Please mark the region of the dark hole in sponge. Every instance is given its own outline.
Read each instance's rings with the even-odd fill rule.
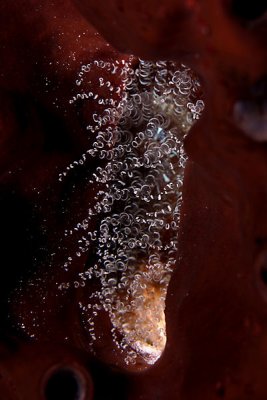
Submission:
[[[217,397],[222,398],[224,398],[225,394],[225,387],[221,384],[219,384],[216,389],[216,391]]]
[[[267,5],[266,1],[258,0],[249,1],[239,0],[233,0],[232,3],[232,13],[233,13],[235,17],[240,18],[247,21],[252,21],[262,17],[267,10]]]
[[[267,264],[265,264],[261,266],[260,272],[260,276],[263,283],[267,286]]]
[[[82,386],[79,377],[72,369],[62,368],[63,369],[56,370],[48,379],[45,386],[44,393],[46,400],[56,400],[60,399],[69,400],[82,400]]]

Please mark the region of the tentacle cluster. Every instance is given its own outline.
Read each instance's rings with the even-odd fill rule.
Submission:
[[[108,312],[112,323],[114,340],[119,347],[127,350],[126,363],[134,363],[137,356],[141,355],[147,363],[154,363],[160,356],[165,346],[166,338],[164,309],[167,289],[171,274],[176,261],[178,246],[178,233],[184,169],[187,158],[183,146],[183,138],[204,109],[204,104],[200,97],[200,84],[196,76],[186,66],[164,61],[154,62],[139,60],[136,66],[131,58],[130,61],[110,63],[99,61],[83,66],[76,83],[82,90],[69,101],[72,105],[79,99],[93,100],[105,108],[101,112],[93,115],[94,124],[87,127],[90,133],[95,135],[95,140],[92,146],[76,163],[82,164],[88,157],[96,159],[98,166],[90,177],[89,183],[99,188],[87,217],[74,228],[82,231],[76,255],[89,251],[94,262],[81,274],[75,283],[77,287],[93,279],[99,281],[99,290],[95,291],[86,304],[80,304],[85,319],[85,323],[94,341],[94,316],[101,308]],[[99,78],[99,87],[105,87],[110,96],[101,97],[98,90],[88,92],[83,89],[92,74],[99,76],[102,69],[111,79]],[[113,74],[120,75],[121,86],[114,88],[111,83]],[[92,219],[98,223],[93,231],[88,228]],[[68,259],[63,267],[68,268],[71,263]],[[61,181],[68,171],[66,171],[59,176]],[[88,309],[91,309],[92,317],[88,319]],[[61,284],[59,289],[64,289],[65,284]],[[124,339],[118,339],[118,332]]]

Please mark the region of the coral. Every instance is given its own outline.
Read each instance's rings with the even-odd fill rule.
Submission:
[[[0,101],[1,147],[1,199],[2,259],[0,290],[1,327],[0,332],[0,395],[3,399],[82,397],[88,388],[88,398],[96,399],[161,400],[266,399],[267,298],[266,273],[267,220],[266,107],[266,4],[255,2],[245,3],[239,0],[167,0],[160,3],[155,0],[56,0],[19,0],[1,3],[0,23],[1,45]]]
[[[79,304],[84,315],[84,323],[91,334],[91,340],[96,340],[94,329],[94,315],[102,308],[107,311],[113,326],[113,338],[118,347],[127,349],[126,363],[135,363],[136,353],[141,355],[147,363],[152,364],[160,357],[166,344],[165,301],[170,276],[176,261],[183,179],[186,157],[183,146],[183,140],[188,131],[201,114],[205,105],[200,98],[200,83],[190,70],[183,65],[163,61],[151,62],[140,60],[136,63],[131,60],[112,63],[96,59],[93,63],[82,66],[79,75],[83,79],[75,81],[80,91],[69,102],[73,104],[80,99],[97,103],[108,105],[101,113],[92,115],[96,125],[88,126],[89,135],[96,134],[92,147],[72,166],[84,164],[89,156],[95,158],[98,166],[88,179],[91,185],[98,188],[87,217],[70,232],[81,230],[80,244],[76,256],[89,251],[91,261],[88,269],[79,274],[79,279],[74,282],[75,287],[83,286],[92,279],[100,282],[100,289],[90,294],[94,304]],[[100,97],[96,86],[93,91],[85,92],[94,77],[98,77],[100,88],[105,87],[108,94],[104,99]],[[111,84],[113,74],[119,75],[122,85],[114,88]],[[92,219],[97,220],[97,227],[93,232],[89,229]],[[73,255],[63,264],[66,269],[71,266]],[[72,282],[60,284],[60,289],[69,288]],[[110,80],[101,76],[103,70],[110,74]],[[70,167],[60,175],[60,181],[65,177]],[[121,342],[117,337],[116,330],[123,336]],[[88,307],[93,311],[88,320]],[[118,99],[114,98],[113,92],[119,95]]]

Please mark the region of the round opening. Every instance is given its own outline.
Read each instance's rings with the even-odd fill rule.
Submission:
[[[267,286],[267,264],[265,264],[261,266],[260,271],[260,277],[262,281],[264,284],[265,285]]]
[[[224,398],[225,394],[225,390],[224,386],[220,385],[216,388],[216,393],[217,397],[222,398]]]
[[[267,299],[267,250],[265,249],[261,251],[260,251],[258,255],[255,260],[256,283],[260,294],[266,303]]]
[[[267,10],[267,6],[266,2],[261,0],[247,1],[247,2],[243,0],[233,0],[232,3],[232,13],[237,17],[247,21],[252,21],[261,17],[262,17]]]
[[[45,385],[44,392],[45,400],[56,400],[60,399],[69,400],[83,400],[83,386],[80,378],[78,374],[71,369],[62,368],[53,372],[49,377]]]

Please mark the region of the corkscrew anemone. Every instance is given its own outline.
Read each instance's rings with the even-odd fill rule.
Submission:
[[[75,256],[79,256],[84,252],[89,252],[91,260],[95,260],[79,277],[75,282],[75,287],[90,285],[91,280],[99,282],[99,289],[91,293],[88,303],[80,302],[84,325],[89,332],[92,343],[97,338],[94,329],[94,320],[99,310],[105,310],[108,314],[113,327],[112,332],[114,343],[126,352],[125,364],[134,364],[139,355],[147,365],[155,363],[162,353],[166,343],[165,300],[170,277],[176,261],[178,246],[178,237],[183,178],[186,156],[183,146],[183,138],[204,109],[204,104],[200,97],[201,93],[199,80],[187,66],[164,61],[152,62],[139,60],[135,66],[131,57],[130,60],[112,63],[98,60],[82,67],[76,84],[80,90],[69,102],[73,104],[80,99],[93,100],[99,105],[109,105],[100,112],[93,115],[95,124],[87,127],[89,135],[96,134],[94,144],[75,164],[82,164],[90,157],[96,159],[98,166],[90,177],[89,183],[98,190],[88,212],[88,217],[78,224],[74,230],[83,230],[79,248]],[[104,87],[108,93],[101,97],[97,91],[86,91],[93,74],[99,77],[99,88]],[[120,74],[122,86],[115,89],[111,84],[113,74]],[[102,78],[101,71],[110,74],[110,80]],[[70,268],[72,257],[63,265],[66,269]],[[69,287],[69,282],[59,285],[60,290]],[[59,176],[61,181],[71,166]],[[96,230],[89,230],[93,219]]]

